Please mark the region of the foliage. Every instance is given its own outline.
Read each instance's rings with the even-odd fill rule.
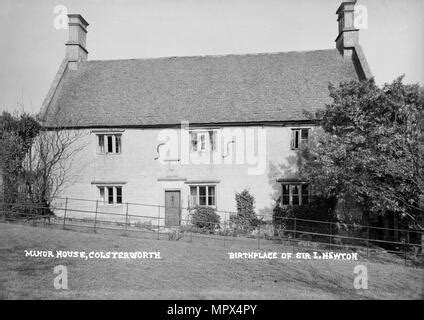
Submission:
[[[16,195],[18,191],[19,180],[24,170],[23,163],[25,157],[32,144],[34,139],[40,131],[41,127],[35,119],[35,118],[28,114],[14,115],[4,111],[0,119],[0,139],[1,161],[3,165],[4,179],[4,196],[6,201],[16,201]]]
[[[335,209],[338,200],[334,197],[328,198],[320,196],[313,196],[308,204],[297,206],[286,206],[282,207],[278,205],[273,209],[273,219],[274,229],[280,230],[291,230],[288,233],[294,237],[298,237],[302,235],[301,233],[295,234],[292,230],[328,234],[336,230],[330,230],[330,224],[320,222],[316,222],[313,220],[320,221],[336,222]],[[304,220],[311,220],[309,221],[302,221]],[[327,238],[326,236],[323,240]]]
[[[315,130],[315,138],[309,147],[301,151],[302,158],[300,170],[301,176],[313,185],[317,195],[330,197],[351,194],[362,208],[367,216],[393,212],[407,216],[415,220],[419,213],[419,197],[423,195],[423,134],[422,127],[424,99],[418,85],[407,85],[402,83],[402,76],[390,84],[386,84],[381,88],[376,85],[373,79],[359,82],[355,81],[341,84],[338,88],[330,85],[330,95],[333,101],[323,109],[310,116],[321,123],[323,129]]]
[[[235,226],[235,229],[244,233],[248,233],[252,231],[256,228],[261,224],[262,224],[262,220],[258,219],[254,210],[255,204],[255,199],[246,188],[242,192],[236,193],[235,197],[237,208],[237,214],[230,217],[230,221],[231,225]]]
[[[25,149],[29,148],[32,142],[33,138],[37,135],[41,128],[40,124],[37,121],[34,117],[26,113],[20,115],[12,115],[5,110],[0,118],[0,134],[13,133],[20,138],[21,143]]]
[[[174,228],[168,232],[168,240],[172,241],[176,241],[180,240],[183,236],[183,234],[179,228]]]
[[[18,116],[4,112],[1,118],[0,128],[1,136],[0,141],[4,166],[4,191],[5,203],[9,206],[7,212],[11,212],[23,204],[27,210],[21,210],[25,214],[51,214],[49,208],[52,200],[71,179],[70,175],[72,159],[75,154],[81,150],[83,146],[76,143],[83,134],[75,130],[48,130],[42,127],[33,116],[26,114]]]
[[[206,206],[197,206],[193,208],[193,212],[191,215],[191,221],[194,227],[207,231],[212,232],[216,229],[220,227],[220,216],[216,212],[215,208]]]

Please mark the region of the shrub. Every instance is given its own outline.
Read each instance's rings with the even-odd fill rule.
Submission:
[[[146,229],[152,231],[150,230],[154,230],[153,229],[152,221],[150,220],[148,221],[136,221],[134,225],[135,225],[136,228]]]
[[[336,228],[327,223],[316,222],[312,221],[301,221],[304,220],[312,220],[334,222],[335,220],[335,214],[336,198],[313,197],[308,205],[294,206],[290,206],[282,207],[278,205],[274,208],[273,215],[273,221],[275,230],[294,230],[298,231],[320,233],[325,234],[336,233]],[[320,236],[313,235],[314,239],[319,241],[328,242],[330,237]],[[296,233],[291,231],[287,231],[286,234],[293,237],[298,237],[303,233]],[[301,219],[296,221],[296,225],[294,218]]]
[[[191,215],[191,221],[194,227],[204,230],[208,230],[209,232],[213,232],[216,228],[220,228],[220,216],[217,214],[215,208],[210,207],[197,206],[193,208],[193,212]]]
[[[236,230],[232,230],[228,228],[224,229],[218,231],[218,235],[228,237],[236,237],[237,235],[238,234],[234,231]]]
[[[183,236],[179,228],[173,228],[175,229],[171,229],[168,233],[168,240],[172,241],[176,241],[180,240]]]
[[[230,217],[230,222],[238,232],[246,233],[250,233],[255,229],[261,224],[262,224],[262,220],[258,219],[254,210],[255,203],[255,199],[246,188],[242,192],[236,193],[235,198],[237,206],[237,214]]]
[[[190,224],[191,225],[184,225],[180,227],[180,232],[183,233],[198,233],[202,234],[209,233],[209,230],[204,228],[203,229]]]

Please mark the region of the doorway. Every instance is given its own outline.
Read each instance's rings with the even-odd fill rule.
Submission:
[[[181,221],[181,198],[180,191],[178,190],[166,190],[165,193],[165,227],[168,227],[179,226]]]

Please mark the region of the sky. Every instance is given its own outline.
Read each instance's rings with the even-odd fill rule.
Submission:
[[[88,60],[146,58],[180,56],[236,54],[314,50],[334,48],[338,31],[336,11],[342,0],[139,0],[36,0],[0,0],[0,111],[38,113],[65,53],[65,45],[69,31],[60,27],[60,10],[66,8],[69,13],[80,13],[89,23],[87,39]],[[376,81],[380,85],[404,74],[406,83],[424,83],[424,0],[359,0],[357,4],[366,9],[367,18],[359,33],[359,40]]]

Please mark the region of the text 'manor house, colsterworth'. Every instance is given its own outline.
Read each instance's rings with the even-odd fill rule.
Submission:
[[[79,14],[69,14],[69,40],[66,44],[66,56],[62,63],[44,102],[40,117],[47,128],[63,127],[83,132],[84,148],[73,160],[75,175],[73,183],[63,190],[59,197],[98,200],[98,211],[126,213],[126,202],[168,206],[159,212],[166,226],[178,225],[188,212],[183,208],[197,204],[215,207],[221,216],[236,211],[235,194],[247,187],[255,197],[257,213],[270,217],[278,194],[284,193],[283,204],[299,204],[309,200],[308,186],[295,179],[295,164],[296,150],[303,143],[307,143],[313,133],[314,124],[305,117],[303,110],[311,111],[330,102],[327,84],[369,78],[371,74],[358,41],[359,30],[354,27],[354,2],[343,2],[337,11],[338,31],[335,49],[298,52],[119,60],[89,61],[86,39],[88,22]],[[131,206],[131,211],[157,218],[157,208]],[[93,203],[81,201],[72,205],[85,209],[94,210]],[[68,216],[85,214],[80,212],[69,212]],[[281,172],[274,171],[280,167],[287,167]]]

